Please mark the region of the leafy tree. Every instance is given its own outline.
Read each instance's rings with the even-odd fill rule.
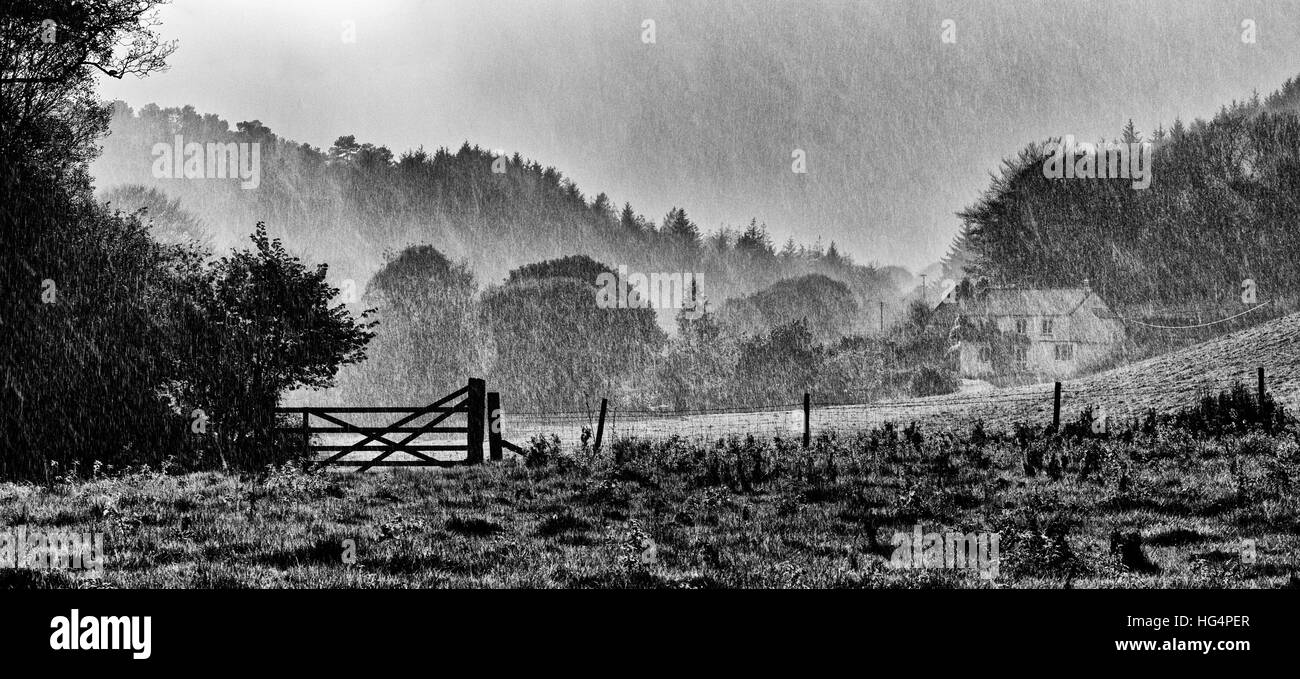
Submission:
[[[7,5],[0,33],[6,47],[0,54],[0,327],[0,385],[5,405],[0,414],[0,476],[42,478],[56,463],[60,472],[74,465],[87,470],[92,461],[154,461],[175,442],[179,426],[158,391],[170,379],[165,340],[174,330],[164,312],[168,294],[186,265],[186,251],[162,246],[149,237],[147,227],[133,216],[111,214],[92,198],[86,164],[97,152],[95,141],[107,127],[110,110],[95,97],[95,75],[144,75],[160,69],[173,47],[157,40],[152,2],[117,0],[74,4],[49,0]],[[46,18],[57,24],[53,43],[41,40]]]
[[[665,336],[656,323],[654,310],[646,308],[600,308],[597,304],[596,277],[611,270],[585,257],[570,257],[512,270],[505,285],[489,289],[483,296],[484,315],[491,328],[496,352],[491,378],[520,407],[567,409],[589,408],[603,396],[621,391],[627,382],[639,379],[664,344]]]
[[[901,328],[908,337],[918,337],[925,332],[932,313],[931,307],[921,299],[914,299],[907,305],[905,318]]]
[[[719,321],[717,317],[706,309],[695,318],[684,309],[677,317],[678,334],[669,340],[665,357],[655,365],[657,392],[654,405],[668,405],[677,410],[728,405],[736,400],[733,380],[738,356],[738,346],[736,340]]]
[[[882,345],[877,340],[863,340],[860,345],[841,344],[833,348],[828,348],[825,359],[818,373],[817,381],[813,391],[821,397],[843,401],[859,403],[869,399],[880,398],[890,395],[885,390],[885,357]]]
[[[410,246],[389,261],[370,281],[365,300],[376,305],[378,323],[376,335],[367,348],[368,360],[345,371],[340,380],[349,399],[361,406],[382,403],[422,405],[465,385],[468,378],[484,376],[491,339],[480,315],[475,278],[464,263],[453,263],[431,245]]]
[[[357,142],[354,135],[348,135],[337,138],[327,153],[333,159],[345,162],[350,162],[361,150],[361,144]]]
[[[5,210],[0,212],[0,228],[5,244],[21,246],[0,248],[4,284],[0,289],[0,349],[5,407],[0,410],[0,446],[9,453],[0,457],[0,477],[43,478],[51,462],[68,471],[74,464],[87,471],[95,459],[108,463],[154,463],[177,451],[184,426],[160,394],[165,385],[181,377],[172,361],[172,339],[180,334],[171,313],[173,294],[199,257],[194,253],[156,243],[136,216],[113,215],[84,193],[46,175],[25,173],[18,164],[4,167],[5,179],[23,178],[15,183],[0,181]]]
[[[251,121],[243,121],[236,123],[236,132],[235,137],[238,141],[249,142],[267,143],[269,145],[274,145],[275,137],[269,128],[262,124],[260,120],[253,120]]]
[[[815,342],[813,334],[806,320],[801,319],[773,327],[770,332],[746,338],[740,342],[736,374],[737,386],[746,399],[755,404],[766,404],[788,402],[796,395],[810,390],[816,384],[825,353],[824,348]]]
[[[564,278],[574,279],[595,285],[598,278],[602,273],[613,273],[612,269],[584,255],[571,255],[565,257],[524,265],[508,273],[507,284],[514,284],[529,281],[541,281]]]
[[[931,366],[924,366],[916,370],[909,383],[909,390],[914,397],[924,397],[952,393],[958,390],[959,382],[954,372],[941,367]]]
[[[175,49],[175,44],[161,41],[153,29],[158,25],[155,0],[102,0],[95,2],[70,3],[63,0],[29,0],[5,8],[3,34],[6,49],[0,52],[0,155],[26,155],[49,170],[76,174],[96,153],[94,142],[107,122],[108,108],[99,103],[95,95],[95,75],[100,74],[119,79],[127,75],[144,76],[165,68],[165,60]],[[45,20],[57,22],[53,41],[42,40]]]
[[[177,392],[181,403],[203,409],[212,420],[225,461],[242,465],[259,465],[266,461],[257,444],[265,445],[274,426],[273,412],[283,391],[299,387],[320,388],[331,386],[338,368],[364,360],[371,324],[356,321],[344,304],[329,305],[339,291],[326,283],[327,265],[321,264],[310,270],[299,259],[288,254],[278,239],[271,239],[260,221],[251,237],[253,249],[235,251],[210,265],[189,289],[190,310],[185,319],[189,371]]]
[[[384,146],[376,146],[366,142],[356,151],[353,159],[357,166],[364,169],[387,169],[393,162],[393,155],[390,149]]]
[[[105,193],[102,200],[110,208],[133,214],[139,212],[142,220],[150,225],[152,236],[161,242],[171,244],[194,243],[205,249],[210,249],[212,238],[198,218],[181,207],[179,200],[170,198],[160,190],[140,185],[121,185]]]
[[[727,300],[721,313],[727,323],[746,333],[757,333],[801,319],[806,320],[819,342],[828,343],[837,340],[849,331],[860,309],[847,285],[822,274],[809,274],[798,278],[782,280],[749,296]]]

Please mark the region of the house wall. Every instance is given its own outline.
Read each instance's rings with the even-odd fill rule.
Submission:
[[[1004,332],[1016,332],[1016,319],[1025,319],[1030,344],[1026,349],[1024,372],[1042,380],[1066,378],[1077,374],[1080,369],[1104,359],[1110,355],[1124,336],[1123,324],[1117,320],[1099,317],[1096,313],[1098,307],[1085,304],[1069,316],[1059,315],[1000,315],[996,317],[997,327]],[[988,347],[985,343],[962,342],[959,353],[962,377],[984,379],[1000,376],[991,362],[980,360],[980,350]],[[1068,343],[1072,348],[1070,359],[1057,359],[1055,346]],[[1046,317],[1052,320],[1051,334],[1043,333],[1042,322]]]

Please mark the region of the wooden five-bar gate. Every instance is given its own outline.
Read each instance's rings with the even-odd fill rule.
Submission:
[[[275,409],[278,414],[301,414],[301,423],[279,429],[301,433],[304,452],[309,456],[325,453],[324,459],[314,459],[318,468],[333,465],[357,467],[358,473],[376,467],[469,465],[483,463],[485,431],[491,460],[502,460],[504,450],[522,453],[521,449],[502,437],[499,393],[487,393],[484,379],[470,378],[466,386],[426,406],[417,408],[387,407],[291,407]],[[386,426],[371,426],[346,421],[349,415],[402,414],[400,418]],[[445,437],[436,443],[419,442],[420,437],[438,434],[463,434],[465,443],[449,443]],[[464,451],[464,458],[440,460],[434,453]],[[339,442],[338,436],[359,435],[357,441]],[[395,453],[402,453],[415,459],[388,459]],[[463,415],[463,424],[449,423],[452,417]],[[321,440],[317,434],[329,434],[334,438]],[[423,417],[431,417],[424,424],[413,424]],[[365,458],[348,458],[353,454],[366,454]]]

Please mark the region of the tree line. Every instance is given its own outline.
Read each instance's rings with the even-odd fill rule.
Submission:
[[[864,336],[846,331],[856,305],[846,285],[817,274],[783,280],[747,298],[731,301],[716,311],[689,306],[676,312],[676,333],[664,333],[649,308],[602,308],[596,301],[602,275],[614,273],[612,267],[580,254],[532,263],[512,270],[501,283],[481,287],[466,262],[455,262],[430,244],[409,247],[391,257],[365,290],[364,305],[374,310],[378,325],[365,362],[343,369],[336,391],[306,397],[313,402],[424,404],[460,387],[469,376],[485,376],[514,412],[588,412],[607,397],[621,409],[670,410],[788,405],[807,391],[824,400],[851,402],[902,395],[927,395],[955,390],[957,384],[945,341],[925,329],[926,309],[918,301],[905,322],[884,336]]]
[[[197,244],[161,242],[137,214],[114,210],[95,199],[87,167],[108,127],[113,110],[94,96],[94,75],[147,75],[163,67],[174,46],[158,39],[153,1],[109,0],[93,3],[37,2],[7,7],[0,23],[0,178],[0,303],[3,407],[0,411],[0,477],[50,481],[68,474],[90,474],[104,466],[157,465],[171,458],[196,467],[256,468],[276,460],[285,448],[275,446],[273,408],[283,390],[330,384],[338,368],[363,359],[371,323],[331,300],[338,292],[328,284],[326,266],[308,264],[292,254],[257,221],[246,222],[244,244],[217,258]],[[41,25],[48,19],[59,28],[52,41]]]
[[[249,220],[262,220],[295,251],[330,264],[335,277],[364,281],[386,263],[386,254],[416,243],[435,243],[448,257],[465,262],[484,280],[495,280],[526,264],[580,252],[597,260],[645,271],[691,271],[705,275],[706,295],[716,303],[750,293],[783,279],[816,272],[847,284],[859,301],[885,299],[896,309],[899,299],[887,273],[874,266],[856,263],[834,244],[773,243],[766,225],[753,218],[743,227],[720,226],[709,233],[681,207],[673,207],[657,222],[624,203],[620,208],[603,192],[590,197],[557,169],[515,154],[506,155],[465,142],[459,148],[411,149],[400,153],[344,134],[325,150],[279,137],[258,120],[230,124],[214,114],[201,114],[191,106],[164,109],[151,103],[137,110],[120,101],[113,104],[110,132],[92,169],[104,198],[129,209],[146,206],[159,229],[185,232],[190,226],[170,224],[176,216],[166,201],[178,201],[190,220],[201,222],[204,234],[219,246],[229,244]],[[186,142],[259,143],[262,178],[256,190],[242,190],[238,181],[157,179],[152,173],[152,145],[171,142],[179,134]]]
[[[1229,306],[1242,304],[1243,281],[1254,281],[1260,302],[1287,300],[1269,312],[1293,311],[1300,271],[1293,256],[1300,239],[1300,119],[1297,115],[1300,79],[1292,77],[1276,93],[1226,105],[1209,120],[1176,121],[1167,129],[1161,125],[1145,137],[1130,120],[1117,142],[1151,144],[1154,152],[1151,187],[1134,191],[1128,179],[1055,180],[1044,177],[1043,166],[1049,146],[1060,138],[1029,144],[1015,156],[1005,160],[980,198],[958,214],[963,225],[944,262],[950,278],[982,277],[992,282],[1045,286],[1080,286],[1085,279],[1113,308],[1148,302],[1157,307],[1192,304]],[[1228,330],[1262,319],[1254,315],[1215,330]],[[1166,333],[1147,340],[1169,339]]]

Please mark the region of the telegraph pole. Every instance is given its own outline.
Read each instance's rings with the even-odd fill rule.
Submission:
[[[880,330],[883,334],[883,318],[884,306],[883,301],[879,301],[879,316]]]
[[[920,277],[922,278],[922,285],[923,303],[926,303],[926,281],[927,275],[921,273]]]

